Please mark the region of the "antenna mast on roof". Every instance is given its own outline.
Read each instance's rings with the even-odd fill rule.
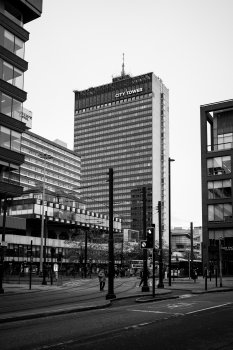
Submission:
[[[121,75],[122,77],[125,76],[125,72],[124,67],[125,67],[124,62],[124,54],[123,52],[123,57],[122,70]]]

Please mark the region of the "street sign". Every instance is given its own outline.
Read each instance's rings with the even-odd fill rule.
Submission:
[[[146,240],[142,240],[140,243],[141,249],[147,249],[147,241]]]
[[[4,241],[2,241],[1,243],[0,241],[0,246],[7,247],[8,245],[8,243]]]

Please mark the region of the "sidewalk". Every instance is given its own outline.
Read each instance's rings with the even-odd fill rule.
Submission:
[[[219,281],[217,288],[215,279],[207,280],[207,291],[204,278],[199,277],[195,283],[187,278],[171,280],[171,286],[168,285],[168,280],[164,280],[164,288],[155,288],[155,298],[152,297],[152,281],[149,279],[149,292],[142,292],[139,286],[140,280],[134,277],[129,278],[118,278],[114,280],[114,292],[117,297],[111,300],[106,300],[108,284],[106,282],[105,292],[100,294],[98,282],[97,278],[72,281],[66,281],[61,285],[41,285],[43,284],[32,285],[31,291],[28,284],[4,284],[4,294],[0,294],[0,323],[28,319],[36,318],[67,313],[85,311],[100,308],[104,308],[109,306],[116,300],[131,298],[135,298],[135,301],[142,302],[155,301],[178,297],[176,291],[182,291],[186,294],[194,294],[216,292],[233,291],[233,277],[225,277],[222,281],[222,287],[219,287]],[[63,297],[62,302],[55,305],[46,305],[46,301],[54,297],[60,293]],[[68,298],[83,296],[82,292],[90,296],[90,300],[83,300],[69,301]],[[40,305],[41,298],[44,302]],[[65,304],[66,296],[68,301]]]

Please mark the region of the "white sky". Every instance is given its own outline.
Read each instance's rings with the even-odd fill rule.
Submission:
[[[233,98],[233,0],[227,0],[55,0],[44,0],[42,17],[24,26],[30,33],[30,40],[26,44],[26,59],[29,63],[29,68],[25,75],[25,89],[28,93],[28,98],[24,106],[33,112],[32,131],[50,140],[60,139],[67,143],[69,148],[73,150],[74,90],[81,90],[111,82],[112,77],[121,74],[122,53],[125,53],[125,72],[135,76],[149,72],[153,72],[161,78],[170,91],[170,156],[176,160],[171,165],[172,226],[189,227],[191,221],[195,227],[201,225],[201,202],[200,105]]]

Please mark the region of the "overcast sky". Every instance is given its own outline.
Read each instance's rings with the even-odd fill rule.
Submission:
[[[25,89],[28,93],[28,98],[24,106],[33,112],[32,131],[50,140],[60,139],[68,144],[68,148],[73,149],[74,102],[74,90],[80,90],[112,82],[112,76],[120,75],[122,62],[122,53],[125,52],[125,72],[134,76],[150,72],[160,77],[169,90],[170,98],[170,156],[176,160],[171,165],[172,226],[189,227],[191,221],[194,226],[201,226],[201,187],[200,132],[200,105],[233,98],[233,0],[66,0],[44,0],[42,17],[24,26],[30,33],[30,40],[26,44],[26,53],[25,58],[29,63],[29,68],[25,75]]]

